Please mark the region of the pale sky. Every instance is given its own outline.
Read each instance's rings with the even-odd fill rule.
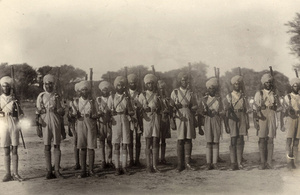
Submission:
[[[99,79],[102,74],[110,70],[114,71],[126,66],[138,65],[142,64],[150,67],[153,63],[157,71],[164,71],[185,66],[190,62],[203,62],[210,66],[208,76],[212,76],[214,66],[221,68],[221,74],[230,69],[238,66],[252,68],[258,71],[266,69],[270,66],[290,77],[295,77],[292,66],[300,62],[295,56],[290,54],[288,42],[291,35],[285,32],[289,29],[284,24],[295,18],[296,12],[300,12],[300,1],[290,0],[249,0],[245,1],[237,0],[153,0],[149,1],[135,0],[95,0],[91,1],[73,0],[56,1],[32,0],[1,0],[0,5],[0,62],[17,63],[27,63],[35,68],[47,65],[56,66],[66,64],[81,68],[88,72],[89,68],[94,68],[95,81]]]

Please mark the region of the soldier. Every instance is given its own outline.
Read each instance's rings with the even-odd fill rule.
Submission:
[[[167,164],[165,157],[166,145],[166,139],[171,138],[170,125],[170,116],[172,116],[172,110],[170,106],[170,98],[167,97],[166,90],[166,83],[162,80],[158,80],[158,92],[160,101],[162,106],[161,111],[160,130],[160,140],[161,156],[160,163],[163,164]]]
[[[54,91],[55,83],[55,79],[53,75],[48,74],[44,76],[43,81],[43,87],[45,91],[39,94],[37,98],[36,107],[36,118],[37,128],[41,128],[42,131],[38,131],[38,136],[43,138],[44,143],[45,147],[44,149],[46,164],[47,173],[46,175],[46,179],[59,178],[64,178],[59,171],[60,166],[61,156],[60,144],[62,136],[61,131],[61,118],[64,114],[64,110],[61,105],[61,98]],[[51,156],[51,144],[52,140],[54,147],[54,174],[52,173]]]
[[[233,87],[233,91],[227,95],[224,104],[226,116],[225,120],[227,120],[229,129],[227,130],[231,138],[231,142],[229,147],[230,153],[231,166],[231,170],[243,169],[242,161],[242,157],[244,145],[244,136],[248,135],[249,123],[247,115],[248,106],[247,100],[244,95],[242,91],[243,77],[238,75],[231,78],[231,83]]]
[[[94,171],[94,167],[95,153],[94,149],[97,148],[97,128],[96,121],[97,117],[96,106],[95,102],[90,95],[91,85],[89,81],[82,81],[77,85],[80,95],[79,100],[74,102],[74,106],[72,108],[72,115],[77,119],[75,128],[77,132],[77,148],[80,149],[81,172],[78,178],[84,178],[89,176],[98,177],[98,176]],[[88,155],[89,166],[89,170],[87,173],[87,165],[86,161]]]
[[[276,112],[279,101],[277,96],[273,90],[273,77],[269,74],[264,74],[261,79],[261,82],[264,88],[256,93],[254,99],[254,117],[257,117],[258,121],[259,129],[258,133],[259,141],[258,140],[261,163],[258,169],[267,169],[265,168],[271,169],[273,168],[272,163],[273,152],[274,148],[274,144],[273,140],[276,134]]]
[[[110,109],[112,117],[112,143],[114,146],[114,160],[116,172],[115,173],[116,176],[123,174],[130,175],[130,173],[127,168],[127,148],[130,141],[130,132],[128,115],[133,115],[132,111],[130,111],[128,106],[129,102],[128,98],[125,93],[126,88],[125,87],[126,82],[126,78],[122,76],[117,76],[114,82],[114,86],[116,90],[116,94],[111,95],[108,100],[108,108]],[[122,168],[120,168],[120,148],[122,145],[122,155],[121,159],[122,163]]]
[[[144,82],[146,87],[146,91],[142,92],[139,96],[139,101],[141,106],[143,110],[143,123],[144,135],[146,143],[145,153],[146,155],[147,172],[149,173],[156,172],[160,172],[157,166],[158,165],[159,151],[159,146],[160,124],[160,118],[158,113],[160,112],[160,103],[157,95],[154,91],[154,89],[157,84],[157,77],[152,74],[147,74],[144,78]],[[152,157],[152,162],[150,161]]]
[[[129,92],[128,94],[130,98],[131,102],[131,105],[133,105],[134,111],[135,114],[130,118],[130,143],[128,146],[130,162],[129,163],[129,167],[133,166],[133,165],[137,166],[141,166],[139,159],[140,155],[141,145],[141,137],[143,130],[143,128],[141,122],[141,118],[140,113],[141,115],[140,107],[137,105],[139,104],[138,99],[139,93],[137,90],[137,85],[138,79],[136,75],[134,74],[130,74],[127,76],[128,82]],[[134,140],[135,142],[135,162],[134,159],[133,154]],[[134,139],[135,136],[135,141]]]
[[[100,116],[98,121],[99,123],[98,127],[99,127],[100,154],[100,158],[101,168],[103,169],[107,167],[114,168],[114,166],[112,162],[112,135],[110,111],[107,104],[110,93],[111,95],[112,87],[110,83],[106,81],[102,81],[99,85],[99,88],[102,94],[99,98],[98,96],[96,100],[97,103],[99,115]],[[106,147],[105,144],[105,139],[106,141]],[[107,155],[107,160],[106,157],[106,153]]]
[[[300,115],[300,96],[298,92],[300,88],[300,80],[299,78],[295,78],[290,81],[290,83],[292,91],[284,97],[284,103],[283,101],[284,108],[286,115],[286,123],[287,135],[286,146],[287,164],[287,168],[290,169],[294,169],[296,168],[295,163],[297,157],[300,134],[299,113]]]
[[[176,111],[175,115],[175,119],[177,130],[177,149],[178,163],[177,172],[181,172],[185,168],[189,170],[196,170],[190,164],[192,148],[192,139],[196,139],[196,134],[194,124],[194,117],[192,116],[197,109],[197,106],[195,98],[192,93],[188,88],[188,75],[184,72],[180,72],[178,75],[178,81],[180,84],[179,88],[173,90],[171,94],[172,106]],[[185,160],[185,166],[183,165]]]
[[[75,102],[77,102],[78,105],[78,103],[80,95],[78,88],[79,83],[76,83],[74,87],[75,93],[76,91],[76,96],[69,104],[68,116],[69,130],[69,136],[73,136],[74,152],[75,165],[72,169],[77,170],[81,169],[79,157],[79,151],[80,151],[77,147],[78,135],[76,127],[76,116],[73,115],[73,110],[76,110],[75,106]]]
[[[220,128],[222,127],[221,122],[221,117],[223,113],[223,107],[222,102],[220,97],[216,96],[217,91],[219,86],[217,78],[213,77],[206,82],[206,87],[208,91],[208,94],[203,98],[202,103],[203,108],[200,110],[203,110],[203,114],[205,118],[204,125],[205,136],[207,144],[206,147],[206,157],[207,163],[206,170],[216,169],[220,169],[219,168],[217,164],[218,162],[219,150],[219,142],[222,129]]]
[[[13,79],[9,76],[5,76],[0,79],[1,88],[3,93],[0,97],[0,147],[4,147],[4,165],[6,173],[2,181],[5,182],[13,180],[23,181],[23,179],[19,176],[18,171],[18,155],[19,133],[19,128],[18,124],[19,118],[23,116],[23,113],[17,101],[13,96],[11,92],[12,92]],[[13,174],[11,174],[11,162],[12,160]],[[12,151],[12,157],[10,154]]]

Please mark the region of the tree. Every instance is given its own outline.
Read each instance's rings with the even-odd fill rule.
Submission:
[[[295,16],[294,20],[287,22],[289,23],[284,24],[289,27],[289,30],[287,32],[290,34],[292,34],[292,38],[291,36],[289,43],[291,46],[290,48],[293,54],[300,58],[300,14],[298,13],[296,13],[296,18]]]

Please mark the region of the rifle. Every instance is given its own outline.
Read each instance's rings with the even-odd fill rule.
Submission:
[[[64,110],[65,108],[65,101],[63,99],[63,91],[60,84],[60,67],[58,67],[57,74],[58,83],[57,86],[57,91],[58,95],[57,95],[55,100],[57,105],[61,105],[61,100],[60,102],[61,98],[63,101],[62,101],[64,105],[62,108]],[[66,137],[66,134],[64,124],[64,118],[65,110],[64,112],[63,110],[63,114],[59,116],[61,121],[61,134],[63,139],[67,138]]]
[[[15,80],[14,71],[14,67],[15,66],[11,65],[11,77],[13,82],[12,84],[11,91],[11,95],[13,99],[15,102],[13,104],[13,117],[16,117],[17,119],[18,122],[19,120],[19,116],[22,115],[23,115],[23,111],[20,108],[18,104],[18,100],[16,99],[15,90]],[[25,150],[26,148],[26,147],[23,135],[21,128],[19,128],[19,132],[22,140],[22,143]]]
[[[222,103],[222,100],[220,86],[220,69],[215,67],[214,66],[215,76],[217,79],[218,85],[217,94],[218,94],[220,98],[220,102]],[[228,134],[230,131],[228,122],[228,118],[224,115],[223,117],[221,116],[223,118],[225,130]]]
[[[297,78],[299,78],[298,72],[297,69],[294,69],[295,73]]]
[[[97,118],[97,116],[95,116],[97,112],[96,113],[95,106],[93,91],[93,68],[90,68],[90,97],[91,109],[90,118]]]
[[[128,84],[128,78],[127,80],[128,72],[128,68],[129,67],[125,66],[125,76],[126,80],[125,89],[125,93],[124,91],[126,98],[127,96],[128,105],[128,109],[127,107],[128,111],[127,109],[129,115],[131,116],[135,115],[132,113],[134,113],[134,109],[132,103],[131,97],[129,93]],[[133,119],[132,116],[131,119]]]
[[[245,129],[249,129],[250,128],[249,119],[248,108],[250,107],[249,104],[249,103],[245,94],[245,84],[243,79],[242,83],[241,94],[243,99],[244,99],[246,111],[246,124],[247,128]],[[239,76],[243,77],[241,70],[240,66],[239,68],[238,66],[239,72]]]

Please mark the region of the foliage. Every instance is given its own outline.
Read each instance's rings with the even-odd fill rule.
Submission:
[[[295,54],[299,59],[300,57],[300,14],[298,13],[296,13],[296,18],[295,16],[294,20],[287,22],[289,23],[284,24],[289,27],[289,30],[287,32],[293,35],[290,39],[289,43],[291,46],[291,48],[290,48],[293,54]]]

